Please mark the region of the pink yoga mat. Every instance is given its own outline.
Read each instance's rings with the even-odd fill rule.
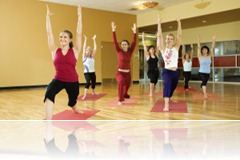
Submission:
[[[207,93],[208,98],[205,100],[221,100],[221,97],[217,94],[211,93]],[[205,99],[203,97],[203,94],[201,93],[194,93],[193,95],[193,99],[201,100]]]
[[[196,91],[195,88],[191,88],[191,87],[187,90],[185,90],[185,88],[180,86],[176,88],[176,91],[181,92],[195,92]]]
[[[154,136],[157,140],[161,142],[164,141],[164,130],[168,130],[169,136],[169,140],[177,139],[179,140],[183,140],[187,138],[188,130],[187,128],[160,128],[158,129],[151,129],[151,131]]]
[[[187,106],[185,101],[180,101],[174,102],[170,101],[169,106],[170,106],[169,111],[166,112],[179,113],[188,113]],[[167,111],[163,111],[164,105],[164,101],[162,100],[158,100],[153,107],[152,106],[151,112],[165,112]]]
[[[59,113],[54,115],[52,119],[55,120],[85,120],[94,115],[101,110],[83,110],[84,113],[80,114],[82,113],[77,114],[75,113],[71,110],[66,110],[64,111],[63,111]]]
[[[53,121],[53,125],[57,127],[66,131],[70,131],[74,130],[79,129],[90,131],[98,131],[99,129],[89,123],[85,121]]]
[[[140,99],[139,98],[135,98],[125,99],[125,101],[123,101],[123,105],[119,106],[118,104],[117,106],[118,100],[118,98],[114,98],[114,99],[110,101],[106,104],[105,105],[105,106],[112,107],[133,107],[137,104]]]
[[[91,95],[93,94],[87,94],[86,99],[82,99],[83,95],[79,96],[78,99],[80,101],[95,101],[101,98],[107,94],[104,93],[99,94]]]

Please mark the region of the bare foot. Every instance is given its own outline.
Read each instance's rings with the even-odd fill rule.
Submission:
[[[72,106],[72,111],[73,109],[74,113],[79,114],[83,114],[84,112],[80,110],[79,111],[75,105],[73,108]]]
[[[121,106],[122,106],[122,102],[120,101],[118,101],[118,105]]]
[[[166,112],[169,111],[169,107],[164,107],[163,111],[165,112],[166,110]]]
[[[86,96],[84,96],[81,98],[82,100],[86,99]]]
[[[150,94],[149,93],[149,97],[152,97],[154,95]]]

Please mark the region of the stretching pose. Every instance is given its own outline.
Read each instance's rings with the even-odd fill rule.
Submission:
[[[158,23],[159,41],[159,49],[161,52],[164,62],[165,65],[163,70],[162,75],[164,83],[163,95],[165,103],[163,111],[169,111],[169,101],[173,94],[173,93],[177,86],[178,82],[178,69],[177,71],[178,65],[178,59],[179,55],[178,54],[178,50],[180,46],[181,42],[182,34],[181,24],[179,16],[177,18],[178,27],[177,32],[177,37],[176,42],[173,34],[167,34],[165,39],[166,45],[164,46],[163,42],[163,38],[161,26],[161,20],[159,15],[158,17]]]
[[[206,46],[202,46],[200,50],[200,35],[198,35],[198,58],[200,66],[199,73],[198,72],[199,77],[202,82],[200,87],[202,88],[203,95],[206,100],[207,97],[206,86],[209,79],[210,73],[210,71],[211,59],[214,51],[215,45],[216,36],[214,35],[212,38],[212,45],[211,50]]]
[[[119,99],[118,101],[118,105],[122,105],[122,103],[124,100],[124,98],[130,98],[130,95],[127,93],[130,86],[131,81],[131,77],[130,68],[131,57],[136,45],[136,26],[135,22],[132,28],[134,34],[133,39],[131,46],[130,45],[128,40],[122,40],[121,43],[121,48],[119,47],[116,36],[115,29],[116,31],[116,26],[114,22],[111,23],[112,29],[113,37],[115,48],[116,49],[118,62],[116,78],[118,83],[118,95]]]
[[[159,61],[158,54],[159,50],[159,46],[156,47],[156,50],[154,45],[150,45],[148,48],[148,51],[147,49],[144,38],[144,31],[142,34],[142,42],[144,49],[144,53],[146,60],[148,64],[148,70],[147,74],[150,80],[150,89],[149,96],[151,97],[153,94],[153,92],[158,81],[159,76],[158,61]]]
[[[78,17],[77,30],[76,43],[76,47],[73,47],[73,43],[72,40],[73,36],[71,32],[67,30],[60,31],[59,41],[61,46],[59,49],[55,44],[55,43],[52,31],[50,16],[53,15],[50,11],[47,5],[46,25],[48,40],[49,49],[50,49],[56,73],[52,81],[47,87],[44,100],[46,108],[46,119],[48,120],[52,119],[52,115],[53,111],[55,96],[63,89],[65,89],[68,95],[68,106],[70,106],[75,113],[82,113],[82,111],[79,111],[76,106],[77,100],[79,93],[79,88],[78,75],[75,68],[79,54],[81,50],[82,44],[82,13],[81,8],[82,7],[78,6]]]
[[[189,88],[189,85],[188,84],[191,77],[192,64],[193,54],[193,46],[191,43],[191,53],[189,54],[190,53],[185,53],[185,55],[182,51],[182,56],[183,72],[184,80],[185,84],[184,87],[187,92]]]
[[[93,38],[94,46],[93,51],[90,46],[87,46],[86,40],[87,42],[87,37],[84,35],[85,38],[83,46],[83,52],[82,56],[84,68],[84,74],[86,81],[86,83],[83,97],[82,98],[82,99],[86,99],[87,92],[89,88],[91,82],[92,93],[93,95],[97,93],[95,91],[96,77],[94,65],[95,61],[94,58],[96,51],[97,47],[96,42],[96,35],[93,36]]]

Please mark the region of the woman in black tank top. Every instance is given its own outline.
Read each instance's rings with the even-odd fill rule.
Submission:
[[[144,49],[144,54],[148,64],[148,70],[147,74],[149,79],[150,79],[150,89],[149,96],[151,97],[153,94],[154,88],[155,90],[155,85],[157,84],[159,76],[158,63],[158,56],[155,54],[159,52],[158,48],[158,46],[156,51],[155,46],[152,45],[148,47],[148,51],[147,49],[144,38],[144,31],[142,34],[142,41]]]

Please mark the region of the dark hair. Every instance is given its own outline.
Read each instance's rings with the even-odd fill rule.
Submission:
[[[130,44],[128,40],[122,40],[121,43],[124,42],[126,42],[129,46]]]
[[[153,48],[155,51],[155,46],[154,45],[150,45],[148,48],[148,53],[150,49]]]
[[[67,33],[65,34],[69,34],[68,35],[71,40],[73,38],[73,34],[68,30],[63,30],[62,32]],[[69,43],[69,47],[72,48],[73,48],[73,42],[72,41]]]
[[[202,52],[204,48],[207,49],[207,53],[208,55],[210,50],[208,46],[202,46],[201,49],[201,54],[204,54]]]

